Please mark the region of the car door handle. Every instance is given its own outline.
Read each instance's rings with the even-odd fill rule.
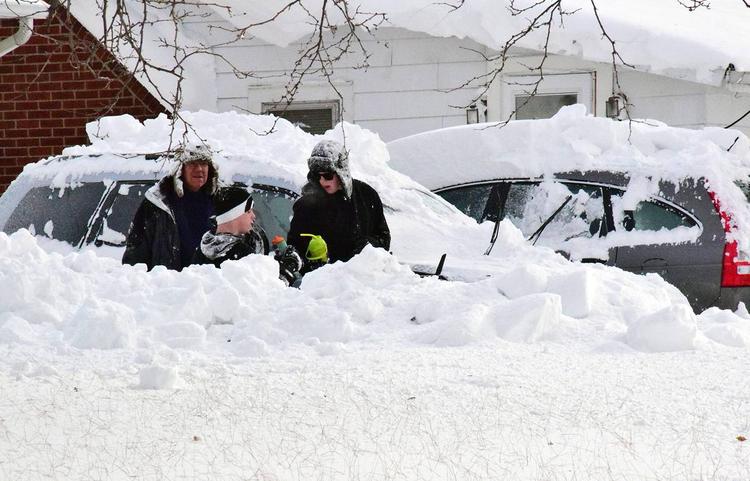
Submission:
[[[661,258],[651,258],[644,261],[643,260],[642,267],[645,268],[656,268],[667,267],[667,262],[665,259]]]
[[[666,260],[662,258],[652,258],[644,261],[641,265],[641,271],[646,273],[650,272],[660,274],[666,274],[668,264]]]

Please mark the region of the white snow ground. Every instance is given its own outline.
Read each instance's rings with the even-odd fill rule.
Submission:
[[[370,247],[349,263],[329,265],[307,276],[301,290],[286,288],[277,278],[276,266],[270,258],[255,255],[222,267],[194,266],[180,273],[120,265],[112,252],[90,249],[79,252],[23,230],[0,238],[0,480],[64,479],[69,480],[183,479],[256,480],[612,479],[749,480],[750,385],[749,381],[750,313],[712,310],[694,316],[682,294],[655,275],[637,276],[604,266],[572,264],[548,250],[527,246],[514,226],[504,223],[491,259],[481,256],[492,226],[453,225],[431,216],[435,231],[417,232],[413,215],[399,192],[410,182],[387,169],[387,152],[377,136],[349,125],[347,133],[355,175],[377,185],[384,199],[405,211],[389,217],[394,235],[394,256]],[[317,139],[281,123],[277,133],[258,138],[240,127],[268,121],[264,118],[200,113],[191,117],[214,146],[285,161],[290,172],[304,172],[304,153]],[[410,256],[434,259],[447,250],[454,269],[494,269],[495,277],[456,283],[418,277],[398,261]],[[138,130],[128,118],[109,119],[111,136],[77,152],[109,151],[158,143],[160,120]],[[673,145],[676,130],[665,129],[660,156]],[[133,144],[117,146],[117,131]],[[220,123],[230,117],[234,130]],[[29,175],[44,170],[31,165]]]

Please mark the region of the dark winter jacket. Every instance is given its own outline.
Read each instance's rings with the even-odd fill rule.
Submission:
[[[302,196],[293,205],[293,216],[288,237],[288,243],[296,248],[304,257],[309,239],[299,234],[314,234],[322,236],[327,243],[330,262],[348,260],[358,253],[368,244],[388,250],[390,246],[390,232],[384,215],[381,201],[376,191],[367,184],[356,179],[351,180],[351,197],[343,189],[333,194],[327,194],[318,183],[311,180],[303,189]]]
[[[203,235],[200,246],[195,251],[192,262],[194,264],[212,264],[219,268],[224,261],[231,260],[236,260],[251,254],[264,254],[264,246],[257,232],[253,231],[244,235],[238,235],[227,233],[215,233],[210,231]]]
[[[135,215],[126,240],[126,248],[122,260],[123,264],[133,265],[144,262],[150,271],[155,265],[162,265],[174,270],[179,270],[188,265],[202,234],[198,228],[183,229],[182,235],[178,227],[175,212],[175,203],[179,201],[174,187],[177,182],[170,174],[146,192],[144,200]],[[204,208],[199,210],[200,219],[192,219],[193,227],[201,225],[208,227],[208,217],[212,212],[210,192],[213,192],[213,179],[206,184],[200,197],[192,201],[205,204]],[[180,217],[183,221],[187,217],[197,215],[193,210],[183,210]],[[181,242],[181,238],[190,240],[193,245],[184,246],[185,240]],[[186,255],[181,255],[186,248]]]

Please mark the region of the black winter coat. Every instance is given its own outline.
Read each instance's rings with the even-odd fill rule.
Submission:
[[[299,236],[303,233],[321,235],[327,244],[330,262],[339,261],[348,261],[368,244],[388,250],[390,246],[390,232],[384,215],[381,201],[376,191],[366,183],[353,178],[351,198],[347,198],[343,189],[333,194],[327,194],[317,185],[313,183],[306,185],[302,196],[293,205],[293,216],[288,237],[288,243],[296,248],[304,258],[310,238]]]
[[[154,266],[161,265],[173,270],[181,270],[183,266],[179,231],[175,218],[174,211],[169,199],[174,196],[173,180],[172,176],[167,176],[146,192],[146,196],[136,212],[126,239],[126,247],[121,263],[132,265],[144,263],[150,271]]]

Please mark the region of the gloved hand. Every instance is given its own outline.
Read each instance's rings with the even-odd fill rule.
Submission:
[[[293,286],[297,280],[301,277],[300,273],[303,263],[302,258],[293,246],[289,246],[283,251],[277,251],[274,257],[279,264],[279,272],[280,278],[286,282],[288,286]]]

